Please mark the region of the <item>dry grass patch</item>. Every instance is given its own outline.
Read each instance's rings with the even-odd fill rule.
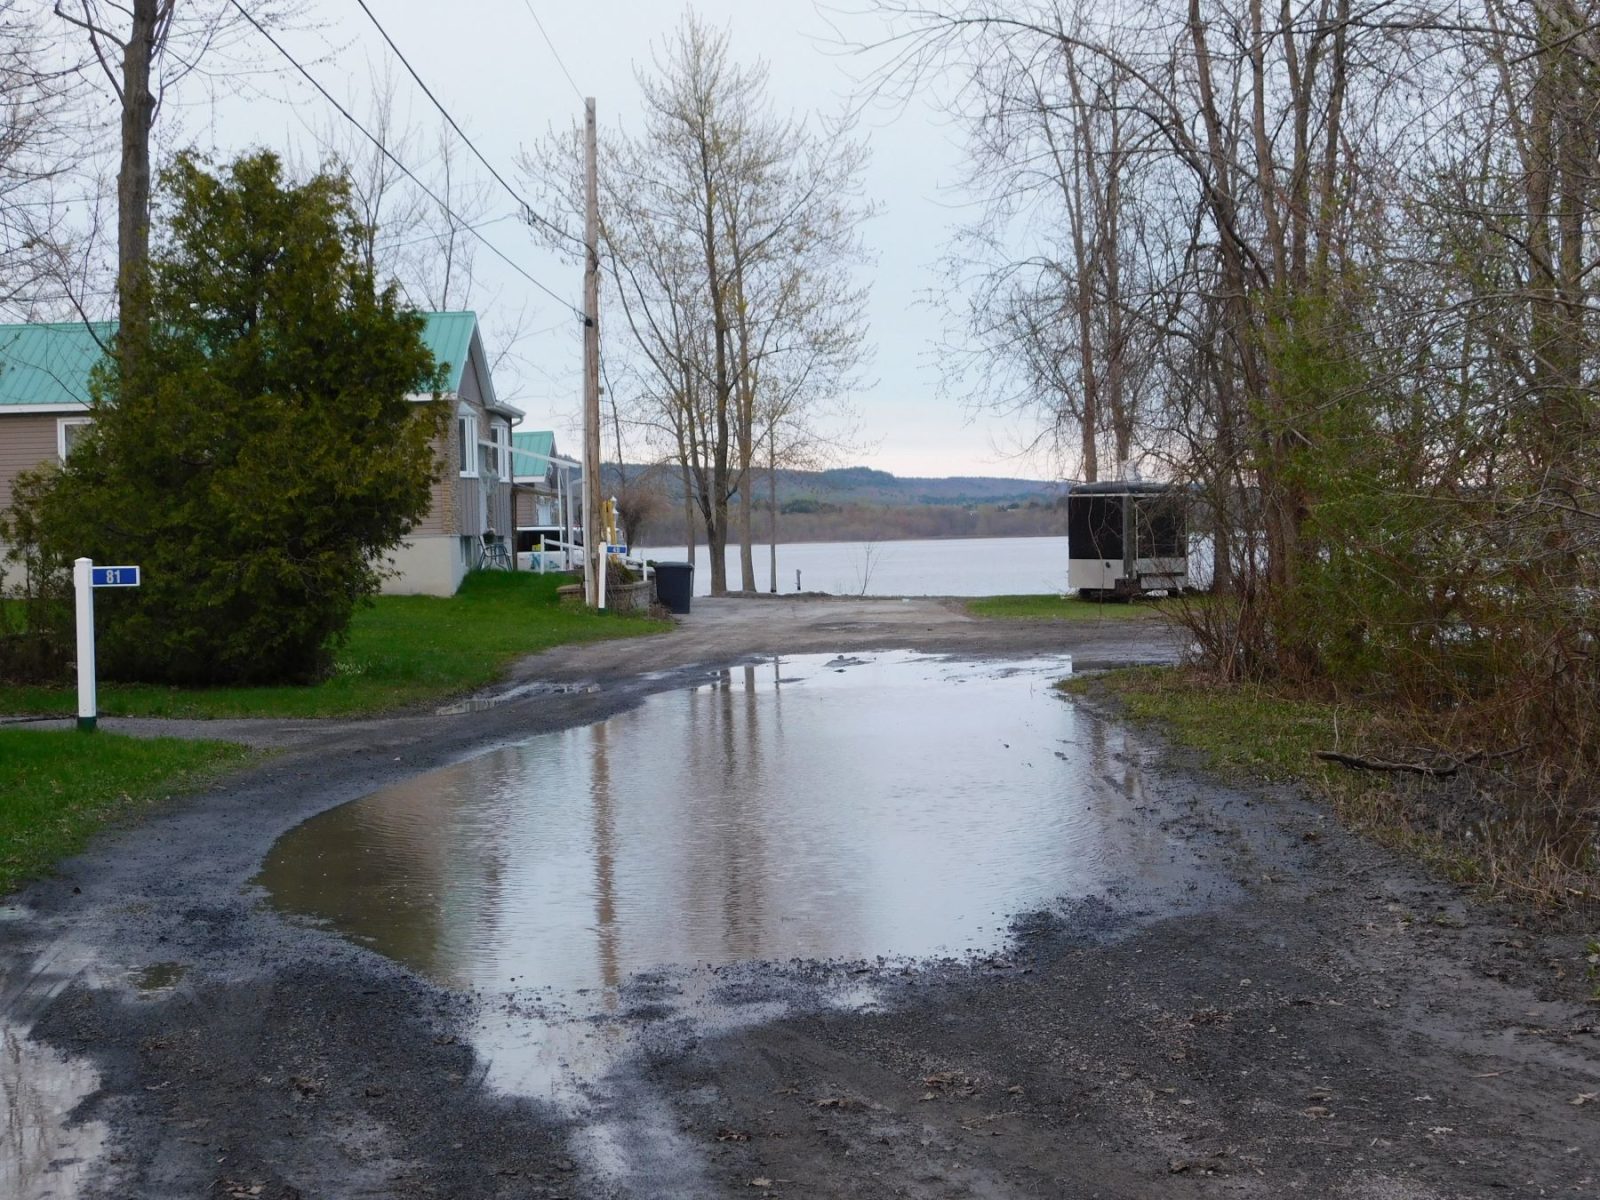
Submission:
[[[1417,856],[1451,880],[1549,911],[1580,912],[1600,908],[1600,858],[1595,811],[1526,803],[1530,788],[1540,787],[1540,765],[1526,754],[1497,752],[1470,743],[1471,723],[1329,695],[1317,696],[1261,685],[1223,682],[1189,669],[1142,668],[1068,680],[1063,689],[1111,701],[1128,718],[1159,724],[1175,743],[1200,753],[1211,768],[1236,779],[1299,783],[1330,803],[1344,822]],[[1356,769],[1318,757],[1327,750],[1372,764],[1374,769]]]

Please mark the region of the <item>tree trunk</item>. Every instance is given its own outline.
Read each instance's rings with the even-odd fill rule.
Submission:
[[[123,51],[122,75],[121,158],[118,179],[118,293],[123,352],[123,377],[130,376],[129,347],[136,354],[146,332],[145,297],[148,260],[151,192],[150,139],[157,103],[150,86],[161,21],[159,0],[131,0],[131,30]]]
[[[753,469],[746,464],[742,472],[742,481],[739,487],[739,505],[738,509],[739,529],[741,590],[751,592],[757,591],[753,560],[753,505],[752,501],[753,479]]]
[[[714,368],[713,372],[715,439],[712,448],[712,484],[710,502],[706,513],[712,596],[727,594],[726,550],[728,531],[730,409],[734,389],[728,359],[730,331],[724,282],[719,269],[714,180],[710,159],[711,147],[702,139],[700,150],[703,189],[704,253],[706,265],[706,278],[713,321]]]
[[[707,541],[711,575],[710,593],[714,596],[725,596],[727,592],[726,552],[728,539],[728,508],[725,498],[713,506],[713,518],[708,522]]]
[[[684,496],[686,561],[693,565],[695,559],[696,537],[695,531],[693,491],[691,483],[689,465],[686,457],[680,457]]]

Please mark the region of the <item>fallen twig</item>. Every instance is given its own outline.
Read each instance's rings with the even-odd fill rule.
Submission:
[[[1458,762],[1439,764],[1396,762],[1363,757],[1332,750],[1313,751],[1315,757],[1354,769],[1383,772],[1395,772],[1415,774],[1433,778],[1447,778],[1455,775],[1462,764]]]
[[[1527,748],[1525,744],[1492,754],[1485,751],[1478,751],[1461,758],[1442,763],[1417,763],[1392,761],[1365,757],[1332,750],[1313,751],[1315,757],[1354,769],[1384,772],[1410,773],[1439,779],[1453,777],[1463,766],[1474,765],[1506,758],[1521,752]]]

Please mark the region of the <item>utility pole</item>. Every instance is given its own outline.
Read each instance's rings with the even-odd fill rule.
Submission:
[[[585,100],[585,236],[586,262],[584,284],[584,478],[583,531],[585,570],[585,597],[589,608],[598,607],[601,602],[600,572],[605,566],[600,547],[601,477],[599,386],[599,284],[596,113],[595,101],[592,97]]]

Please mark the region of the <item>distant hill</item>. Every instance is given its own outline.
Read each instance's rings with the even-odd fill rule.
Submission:
[[[815,501],[823,505],[919,506],[924,505],[964,507],[1052,502],[1065,492],[1062,483],[977,476],[963,476],[940,478],[900,477],[881,470],[860,466],[819,471],[778,470],[777,475],[777,498],[780,509],[797,501]],[[627,479],[651,474],[669,496],[681,500],[677,470],[628,464],[623,470]],[[755,483],[755,497],[763,503],[769,495],[766,472],[758,472]],[[618,480],[621,474],[613,463],[603,468],[607,480]]]

